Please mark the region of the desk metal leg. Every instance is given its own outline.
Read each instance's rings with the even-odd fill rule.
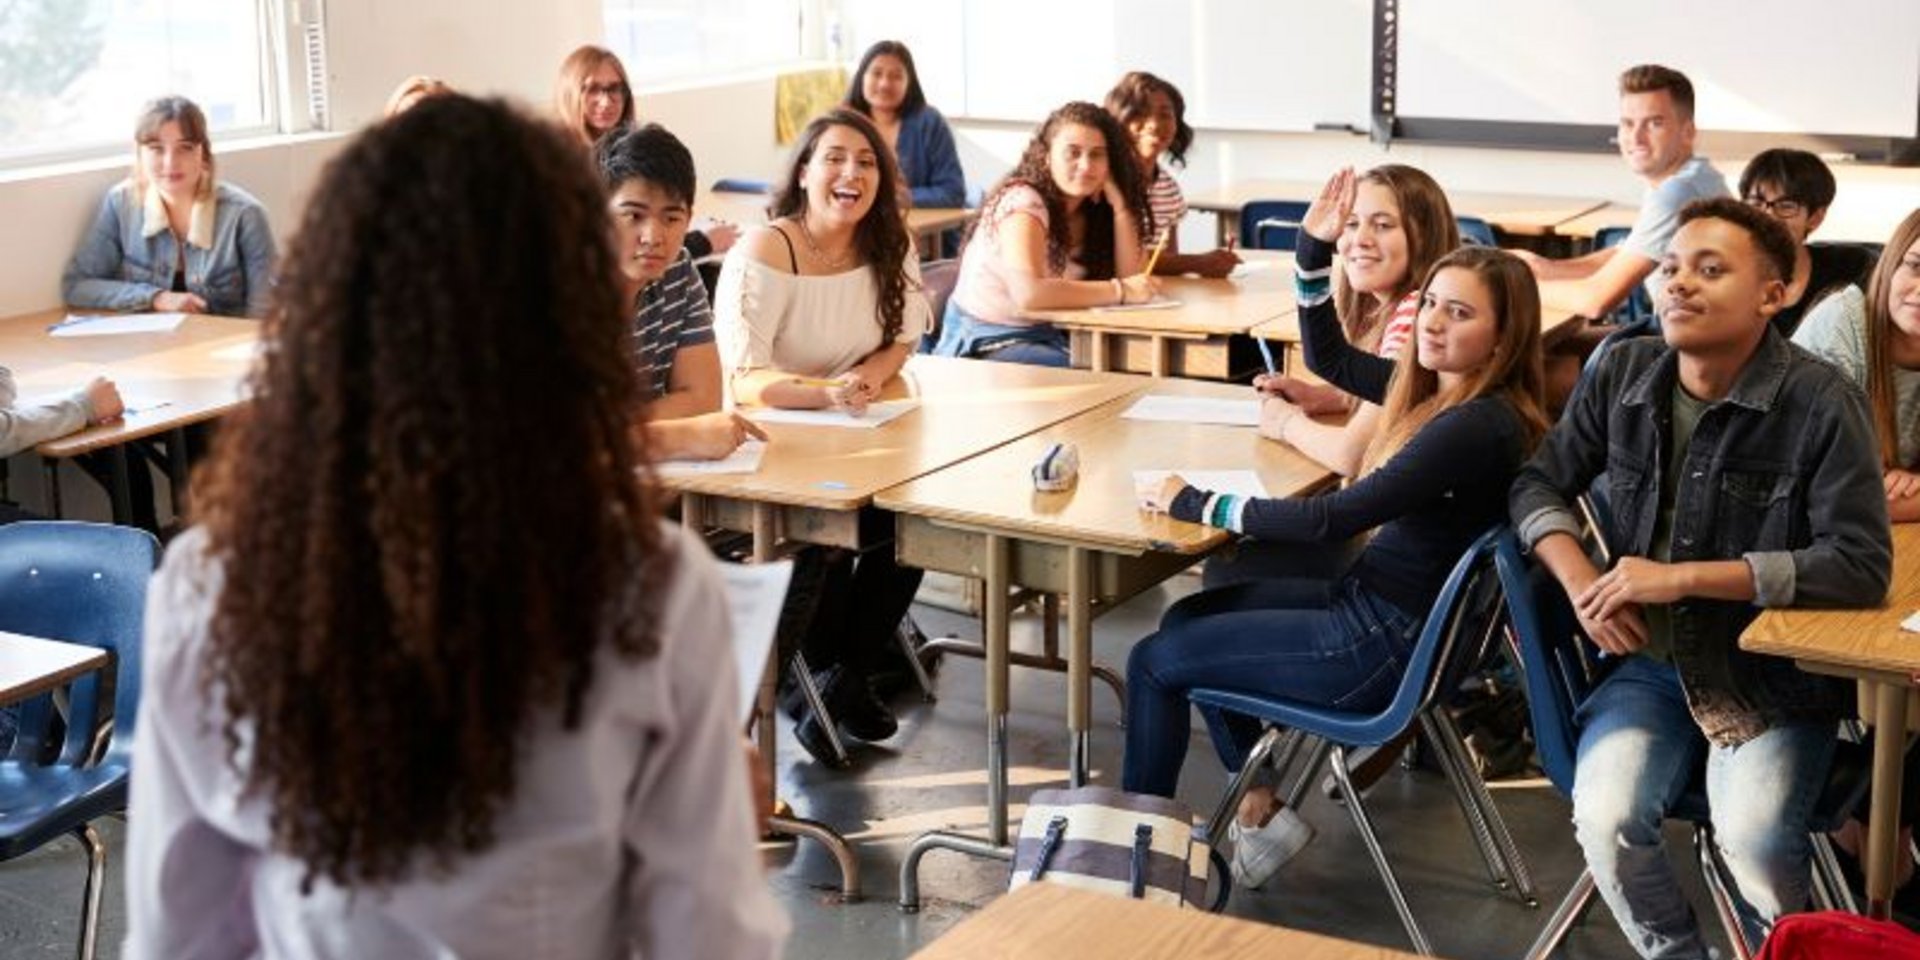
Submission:
[[[1068,637],[1068,725],[1070,737],[1069,782],[1075,788],[1086,785],[1089,778],[1091,714],[1092,620],[1091,558],[1084,548],[1071,548],[1067,558],[1068,591],[1066,596]]]
[[[45,470],[47,491],[50,515],[55,519],[63,518],[63,507],[59,474],[60,460],[52,458],[45,458],[43,462]]]
[[[114,522],[121,525],[132,525],[130,485],[130,474],[126,444],[117,444],[108,450],[111,475],[110,493],[112,514]]]
[[[842,903],[858,901],[860,897],[858,862],[848,842],[830,827],[816,821],[790,816],[777,815],[769,819],[769,828],[773,833],[810,839],[822,844],[835,859],[843,878],[838,897]],[[778,809],[775,717],[778,652],[770,653],[757,693],[755,705],[757,742]],[[778,537],[775,508],[771,504],[755,503],[752,517],[753,563],[771,562],[776,552]],[[690,495],[683,499],[683,522],[692,523],[703,513],[701,499]]]
[[[1011,861],[1013,852],[1008,843],[1008,760],[1006,755],[1009,690],[1010,607],[1010,549],[1005,537],[990,534],[985,537],[984,590],[985,695],[987,719],[987,836],[982,838],[945,831],[931,831],[915,838],[901,864],[899,906],[903,912],[912,913],[919,911],[918,869],[921,858],[932,849],[945,849],[982,857]]]
[[[1877,919],[1889,919],[1897,848],[1904,758],[1907,744],[1906,721],[1910,693],[1906,686],[1896,683],[1875,683],[1875,740],[1866,868],[1867,915]]]
[[[173,430],[169,435],[168,468],[172,509],[177,523],[186,515],[186,492],[190,471],[190,463],[187,445],[187,431],[184,426]]]

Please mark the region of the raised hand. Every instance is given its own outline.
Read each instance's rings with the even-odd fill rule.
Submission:
[[[1354,206],[1358,182],[1351,166],[1336,171],[1324,185],[1302,218],[1301,229],[1322,242],[1331,243],[1337,240]]]

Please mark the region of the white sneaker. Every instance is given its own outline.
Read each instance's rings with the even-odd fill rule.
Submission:
[[[1286,862],[1295,856],[1313,837],[1315,831],[1290,808],[1282,807],[1263,827],[1247,828],[1236,818],[1230,822],[1228,836],[1233,845],[1230,867],[1235,884],[1245,889],[1259,889]]]

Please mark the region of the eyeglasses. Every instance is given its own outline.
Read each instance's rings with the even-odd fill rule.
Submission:
[[[1749,206],[1769,213],[1777,218],[1788,219],[1796,218],[1807,212],[1807,206],[1800,201],[1788,198],[1780,198],[1771,200],[1755,195],[1744,198],[1744,202]]]
[[[590,98],[596,95],[602,95],[614,98],[624,98],[626,94],[625,86],[617,83],[601,84],[590,83],[583,86],[583,95]]]

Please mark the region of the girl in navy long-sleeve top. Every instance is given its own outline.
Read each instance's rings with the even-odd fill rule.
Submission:
[[[1307,350],[1323,354],[1339,388],[1382,404],[1386,413],[1354,483],[1336,493],[1304,498],[1246,498],[1193,488],[1175,476],[1142,493],[1142,507],[1275,541],[1323,542],[1375,531],[1356,565],[1338,580],[1266,580],[1205,591],[1178,602],[1129,658],[1125,789],[1172,796],[1189,738],[1187,691],[1196,687],[1226,688],[1324,705],[1365,709],[1382,706],[1397,688],[1405,659],[1447,572],[1474,537],[1506,516],[1506,489],[1543,430],[1538,288],[1521,260],[1491,248],[1463,247],[1437,262],[1424,280],[1415,348],[1393,363],[1350,346],[1342,336],[1326,283],[1331,247],[1307,243],[1297,253],[1301,327]],[[1223,762],[1237,769],[1261,731],[1250,717],[1208,713],[1208,725]],[[1258,852],[1262,832],[1281,810],[1270,787],[1256,787],[1241,808],[1240,845]],[[1310,212],[1301,235],[1337,233],[1345,187],[1335,177]],[[1236,849],[1236,877],[1248,887],[1262,883],[1279,861],[1248,866]],[[1266,417],[1283,421],[1299,414],[1280,398],[1269,398]]]

